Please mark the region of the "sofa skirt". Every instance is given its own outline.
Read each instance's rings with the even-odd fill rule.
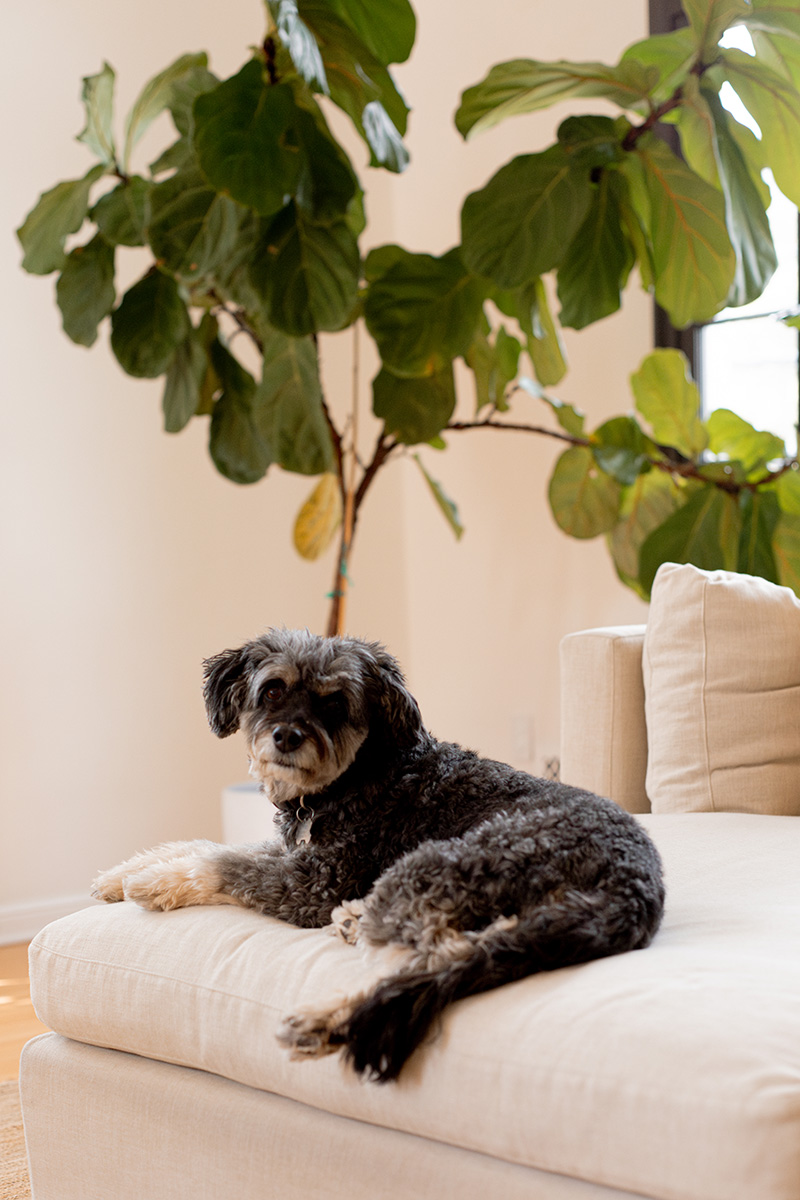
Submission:
[[[479,1153],[340,1116],[201,1071],[80,1043],[49,1032],[27,1043],[22,1056],[20,1086],[34,1200],[141,1200],[145,1197],[175,1200],[409,1200],[483,1200],[492,1195],[508,1200],[649,1200],[643,1197],[496,1159]]]

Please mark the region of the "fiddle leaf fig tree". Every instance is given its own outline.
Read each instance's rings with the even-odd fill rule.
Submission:
[[[27,272],[56,275],[56,297],[66,335],[88,348],[108,318],[111,348],[123,370],[136,378],[163,378],[163,427],[174,434],[195,419],[207,420],[209,454],[217,470],[237,484],[255,483],[274,465],[316,479],[294,527],[295,546],[307,559],[319,556],[339,534],[329,633],[343,628],[349,563],[358,513],[379,470],[412,446],[444,447],[447,432],[494,429],[532,432],[569,442],[550,479],[549,500],[558,525],[573,537],[605,536],[621,579],[645,596],[662,558],[730,566],[800,585],[800,479],[780,440],[725,413],[700,421],[696,390],[676,352],[655,352],[632,378],[636,409],[587,432],[585,416],[548,393],[567,371],[559,325],[580,329],[616,311],[633,271],[680,326],[759,296],[775,267],[761,171],[767,165],[790,200],[800,200],[796,147],[800,133],[800,26],[793,11],[770,0],[686,0],[688,28],[631,45],[617,65],[523,60],[500,64],[464,93],[455,122],[468,137],[506,118],[573,98],[602,98],[605,111],[562,120],[553,146],[514,158],[463,203],[461,244],[437,256],[388,245],[361,252],[368,206],[362,181],[326,119],[331,103],[344,112],[363,141],[370,166],[400,173],[409,163],[404,140],[409,110],[390,73],[412,50],[417,22],[408,0],[267,0],[264,40],[230,79],[217,79],[205,53],[186,53],[145,85],[117,137],[114,70],[108,63],[82,83],[86,126],[77,137],[94,159],[85,174],[45,191],[18,231]],[[364,325],[381,360],[371,388],[378,435],[370,456],[358,453],[356,395],[345,419],[331,411],[319,377],[319,334],[347,333],[355,342]],[[174,134],[148,167],[137,162],[145,130],[166,111]],[[422,480],[456,536],[464,532],[456,506],[416,452]],[[475,417],[457,420],[454,363],[463,359],[474,377]],[[760,140],[731,116],[718,97],[727,81],[761,126]],[[145,259],[140,277],[120,295],[114,280],[118,256],[129,248]],[[723,32],[737,22],[750,28],[758,58],[718,47]],[[658,136],[657,124],[674,123],[684,152],[679,159]],[[552,417],[548,425],[528,419],[534,402]],[[557,320],[547,298],[555,292],[561,310]],[[528,412],[510,420],[511,401]]]
[[[684,0],[687,27],[631,45],[616,65],[519,59],[493,66],[483,81],[464,92],[455,122],[468,138],[514,115],[537,110],[574,97],[601,99],[619,111],[569,117],[560,124],[554,145],[514,158],[463,203],[461,252],[464,266],[517,298],[550,273],[560,305],[559,324],[579,330],[617,310],[633,268],[677,328],[708,321],[724,308],[746,305],[761,295],[777,266],[766,210],[771,198],[760,172],[769,166],[779,188],[797,206],[800,202],[800,18],[795,6],[768,0]],[[669,560],[757,574],[800,590],[800,475],[782,440],[724,409],[700,419],[700,396],[678,351],[658,350],[631,377],[636,410],[588,432],[560,407],[552,409],[571,446],[558,458],[549,486],[550,505],[559,527],[582,539],[605,535],[620,579],[647,598],[659,563]],[[759,126],[760,138],[732,116],[719,98],[724,85],[732,88]],[[727,29],[741,25],[750,32],[756,55],[719,45]],[[659,135],[660,122],[676,128],[681,157]]]

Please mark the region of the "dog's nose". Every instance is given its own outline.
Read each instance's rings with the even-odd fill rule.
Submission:
[[[272,728],[272,739],[278,750],[284,753],[291,753],[297,750],[305,740],[306,736],[302,729],[295,725],[285,724],[279,724]]]

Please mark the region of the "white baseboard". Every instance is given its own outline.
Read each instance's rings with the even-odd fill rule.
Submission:
[[[29,941],[46,925],[53,921],[88,907],[96,903],[87,894],[74,895],[24,904],[0,905],[0,945],[9,945]]]

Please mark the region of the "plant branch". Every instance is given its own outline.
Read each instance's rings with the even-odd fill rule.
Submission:
[[[497,421],[487,418],[482,420],[473,422],[451,422],[445,427],[445,431],[461,431],[477,429],[492,429],[531,433],[542,435],[568,442],[572,445],[583,446],[590,446],[594,444],[590,439],[554,430],[540,426]]]
[[[743,491],[755,491],[793,469],[798,462],[798,458],[786,458],[777,470],[769,471],[757,480],[742,481],[710,478],[703,474],[702,467],[669,446],[658,446],[665,458],[656,458],[648,455],[646,460],[652,467],[687,480],[693,479],[736,496]],[[591,438],[574,435],[540,426],[497,421],[489,418],[471,422],[452,422],[445,427],[447,431],[460,431],[480,429],[490,429],[539,434],[566,442],[573,446],[593,447],[600,444]]]
[[[354,525],[362,502],[378,471],[383,465],[391,454],[401,444],[387,436],[383,429],[378,437],[372,458],[364,470],[363,475],[354,497]]]
[[[249,337],[259,352],[263,357],[263,342],[247,320],[244,310],[229,306],[213,288],[208,294],[215,303],[217,312],[223,312],[233,320],[240,330]]]
[[[681,105],[683,101],[683,88],[679,87],[668,100],[655,108],[651,112],[641,125],[631,127],[622,142],[622,150],[631,151],[642,136],[648,132],[668,113]]]
[[[684,100],[684,94],[683,87],[679,85],[668,99],[654,108],[640,125],[631,127],[622,142],[622,149],[626,151],[632,151],[639,139],[648,132],[668,113],[681,106]],[[701,77],[713,64],[698,62],[692,66],[689,73]]]

